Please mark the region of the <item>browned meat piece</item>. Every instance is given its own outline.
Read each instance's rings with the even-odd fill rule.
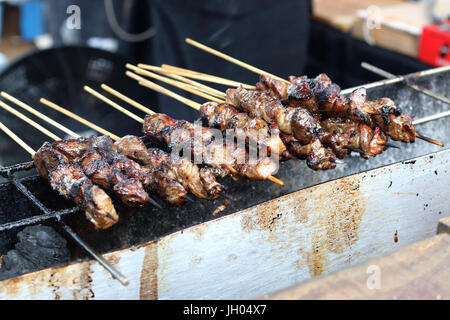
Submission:
[[[352,121],[348,119],[329,118],[322,121],[321,123],[327,134],[323,140],[334,145],[336,149],[340,149],[337,153],[340,155],[348,153],[345,150],[351,149],[356,150],[360,150],[360,153],[363,158],[373,157],[383,152],[386,148],[385,144],[387,140],[386,136],[379,128],[371,129],[368,125]]]
[[[184,197],[187,193],[186,189],[179,183],[173,179],[171,179],[167,173],[156,167],[150,166],[143,167],[134,161],[128,158],[123,154],[119,153],[114,150],[114,145],[109,136],[100,136],[102,137],[93,138],[92,143],[98,152],[115,168],[129,178],[134,178],[142,183],[143,186],[154,192],[170,204],[176,206],[182,206],[185,202]]]
[[[336,167],[336,162],[334,153],[330,149],[326,148],[322,145],[318,139],[313,139],[310,143],[305,145],[300,143],[299,141],[292,136],[288,135],[280,135],[283,141],[291,153],[300,159],[306,159],[307,166],[314,170],[327,170],[332,169]]]
[[[110,227],[118,221],[118,216],[110,198],[102,189],[96,186],[86,177],[81,169],[77,166],[65,164],[60,164],[50,171],[48,178],[52,188],[65,198],[73,200],[80,209],[84,210],[87,217],[96,229],[105,229]]]
[[[320,139],[324,136],[325,132],[320,125],[307,109],[301,108],[285,107],[279,100],[273,99],[265,92],[253,91],[248,91],[242,88],[235,89],[228,89],[227,94],[229,101],[234,105],[246,111],[251,116],[263,119],[266,121],[276,123],[282,132],[286,135],[292,135],[301,146],[308,145],[314,142],[313,147],[317,148],[315,152],[321,155],[327,155],[314,157],[315,161],[309,162],[315,167],[328,168],[333,167],[336,165],[332,160],[333,165],[329,164],[328,156],[335,159],[333,153],[322,146]],[[314,162],[318,159],[328,162],[321,166]],[[287,147],[291,153],[298,148]],[[303,156],[293,154],[297,156]]]
[[[413,123],[412,125],[413,120],[411,116],[405,113],[399,108],[395,104],[390,98],[382,98],[377,100],[368,102],[370,105],[378,114],[372,114],[373,124],[379,127],[390,137],[394,140],[405,142],[414,142],[416,133]]]
[[[288,94],[287,93],[288,84],[282,81],[273,78],[267,75],[260,75],[260,80],[256,85],[256,90],[261,91],[268,91],[270,92],[270,96],[274,98],[279,100],[283,100],[287,99]]]
[[[91,179],[91,181],[105,189],[112,190],[121,200],[125,204],[132,206],[141,206],[147,203],[149,199],[149,197],[142,184],[138,179],[128,177],[124,175],[115,167],[108,163],[106,159],[101,156],[99,152],[94,149],[90,149],[80,158],[80,165],[87,177]]]
[[[77,163],[80,158],[85,152],[91,148],[91,143],[90,145],[88,138],[80,137],[76,139],[68,139],[56,141],[52,144],[54,149],[68,158],[71,164]]]
[[[207,102],[200,107],[200,116],[204,126],[220,129],[223,132],[229,129],[234,130],[235,134],[244,138],[247,144],[249,144],[249,139],[253,140],[253,142],[257,144],[259,149],[263,148],[268,151],[265,153],[269,155],[273,152],[279,154],[281,159],[289,158],[289,155],[279,136],[279,130],[277,125],[273,124],[269,126],[267,122],[261,119],[253,118],[246,114],[241,112],[233,106],[225,103]]]
[[[250,162],[248,153],[242,148],[233,143],[219,143],[215,142],[215,133],[211,129],[195,125],[188,122],[174,120],[166,115],[162,114],[155,114],[151,115],[147,115],[144,122],[143,131],[148,138],[159,143],[165,143],[172,152],[177,151],[181,151],[184,146],[186,150],[190,150],[190,154],[182,156],[190,156],[195,162],[198,161],[205,165],[221,168],[249,179],[258,180],[268,179],[277,169],[277,165],[271,159],[267,158],[258,159],[255,164]]]
[[[33,156],[34,163],[38,172],[43,178],[47,179],[49,171],[50,171],[58,165],[62,163],[69,164],[69,159],[62,154],[54,151],[52,144],[48,142],[44,142],[44,143]]]

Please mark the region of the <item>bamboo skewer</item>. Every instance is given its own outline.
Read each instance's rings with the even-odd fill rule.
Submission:
[[[82,240],[73,232],[71,228],[64,224],[63,227],[66,232],[84,249],[112,275],[112,277],[120,281],[125,286],[129,284],[129,279],[127,278],[107,261],[103,257],[93,250]],[[14,133],[9,129],[2,123],[0,121],[0,129],[4,132],[14,141],[21,147],[25,150],[33,157],[36,152],[27,144]]]
[[[137,121],[137,122],[144,123],[144,119],[127,110],[119,105],[113,101],[104,96],[103,95],[87,86],[84,86],[84,90],[88,92],[96,97],[101,100],[105,102],[109,105],[113,107],[130,117]]]
[[[138,74],[153,78],[169,84],[184,90],[202,97],[206,99],[220,103],[224,103],[224,100],[217,98],[206,93],[201,92],[194,86],[159,75],[146,70],[141,69],[130,64],[126,64],[127,68],[131,69]]]
[[[445,145],[441,143],[436,140],[423,136],[416,132],[415,134],[415,138],[416,137],[425,141],[439,146],[442,147]]]
[[[216,89],[207,86],[201,83],[185,77],[172,73],[172,72],[157,66],[145,65],[148,67],[144,70],[148,70],[156,72],[180,81],[191,85],[209,94],[218,98],[226,98],[226,94]],[[138,68],[144,69],[142,64],[138,64]]]
[[[163,64],[160,68],[166,71],[164,72],[169,72],[177,75],[195,79],[210,82],[232,87],[237,87],[241,86],[247,89],[253,90],[257,87],[227,79],[211,75],[199,73],[197,72],[172,66]],[[151,70],[155,71],[153,66],[144,64],[138,64],[139,68],[147,70]]]
[[[10,101],[29,112],[43,120],[51,124],[55,127],[69,135],[75,138],[78,138],[79,136],[78,134],[57,122],[48,117],[30,106],[21,101],[5,92],[1,91],[0,95]]]
[[[54,103],[43,98],[41,98],[40,101],[48,106],[70,117],[84,125],[105,135],[107,135],[111,137],[111,139],[116,140],[114,141],[120,140],[120,137],[114,134],[83,118],[75,114],[64,108],[59,106]]]
[[[133,114],[132,118],[139,122],[143,123],[143,119],[142,119],[125,109],[121,107],[117,108],[118,105],[112,101],[103,96],[99,93],[93,90],[86,86],[85,87],[85,88],[91,89],[86,91],[90,92],[94,92],[97,94],[93,94],[97,97],[113,107],[129,116]],[[150,87],[150,89],[152,85],[162,88],[161,93],[165,92],[175,94],[168,90],[164,88],[129,71],[127,71],[126,74],[131,77],[139,81],[139,84]],[[284,182],[272,176],[268,179],[280,185],[284,185]],[[179,96],[184,100],[190,100]],[[136,119],[137,118],[138,118],[142,120],[142,122]],[[232,172],[236,173],[236,172],[233,168]],[[153,112],[149,114],[154,114],[154,112]],[[200,104],[196,105],[200,106]]]
[[[110,87],[105,84],[101,84],[101,88],[111,94],[121,99],[135,107],[144,112],[147,114],[153,114],[153,111],[134,100],[126,96]]]
[[[150,81],[139,81],[139,84],[153,90],[166,95],[181,102],[198,111],[200,110],[201,104],[200,104],[189,99],[181,96],[173,92]]]
[[[77,115],[66,109],[61,107],[50,101],[44,98],[41,98],[40,101],[43,104],[69,117],[91,128],[96,131],[101,133],[105,135],[109,135],[113,140],[117,140],[121,138],[113,134],[102,128],[83,118]]]
[[[0,106],[3,108],[16,116],[30,125],[34,127],[40,131],[44,134],[56,141],[61,140],[61,138],[60,138],[51,132],[34,121],[8,105],[2,101],[0,101]]]
[[[184,74],[188,77],[197,78],[204,81],[213,82],[220,84],[234,86],[232,87],[237,87],[241,86],[247,89],[253,90],[257,88],[255,86],[229,79],[228,79],[214,75],[199,72],[192,70],[166,64],[162,64],[161,67],[164,70],[169,71],[173,73]]]
[[[0,121],[0,129],[6,134],[14,141],[32,156],[35,154],[35,151],[27,144],[15,134],[8,128],[2,123]]]
[[[198,108],[202,105],[189,99],[183,97],[165,88],[161,87],[162,89],[161,93],[167,94],[169,96],[174,97],[171,95],[175,95],[179,97],[177,100],[193,107],[194,108]],[[138,81],[140,85],[148,87],[152,85],[154,83],[144,78],[129,71],[128,72],[127,70],[126,75]]]
[[[450,113],[448,112],[443,112],[443,113],[432,116],[413,122],[413,124],[419,124],[437,119],[448,116]],[[443,147],[444,145],[441,143],[433,139],[426,137],[423,136],[416,132],[415,136],[418,138],[433,144]],[[168,92],[167,94],[180,101],[183,102],[181,99],[187,99],[171,92],[170,95]],[[188,105],[195,109],[198,110],[199,106],[192,104],[193,105]],[[156,90],[154,86],[150,86],[146,85],[148,87],[152,89]],[[366,111],[369,113],[375,113],[373,112],[369,112],[369,110]],[[191,103],[196,103],[191,100]],[[195,71],[192,72],[196,73]],[[163,89],[165,88],[160,87]]]
[[[250,65],[232,57],[213,49],[193,40],[188,38],[186,38],[186,42],[189,44],[209,53],[210,53],[230,62],[240,66],[258,74],[264,74],[268,75],[273,78],[284,82],[289,83],[290,82],[286,80],[277,76],[271,74],[265,71]]]
[[[180,101],[180,102],[184,102],[193,108],[197,110],[199,109],[201,105],[197,103],[186,103],[186,101],[188,101],[193,102],[170,91],[165,88],[158,85],[157,84],[150,81],[144,79],[144,81],[139,81],[139,84],[164,94],[166,94],[171,97]],[[271,175],[268,179],[271,181],[280,185],[284,185],[283,181],[272,176]],[[229,168],[232,173],[236,174],[236,170],[233,169],[235,168]],[[131,71],[130,74],[132,74]]]

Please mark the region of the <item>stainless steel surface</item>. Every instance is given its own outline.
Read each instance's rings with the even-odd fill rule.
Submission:
[[[345,89],[341,91],[341,94],[348,94],[360,87],[363,86],[367,89],[369,89],[396,83],[401,82],[407,77],[415,78],[433,75],[439,73],[446,72],[450,71],[450,66],[446,66],[442,67],[439,67],[413,73],[403,76],[399,76],[391,79],[383,80],[375,82],[354,87]]]
[[[420,87],[412,83],[411,83],[404,78],[405,84],[409,87],[413,89],[445,103],[450,104],[450,99],[442,95],[438,94],[426,88]],[[390,79],[396,78],[396,75],[395,75],[384,70],[378,67],[372,65],[365,62],[361,62],[361,67],[385,78]]]

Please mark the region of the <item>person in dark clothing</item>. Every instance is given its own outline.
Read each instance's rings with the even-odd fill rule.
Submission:
[[[153,65],[169,64],[252,84],[257,83],[258,75],[185,43],[185,38],[191,38],[201,43],[269,72],[285,78],[293,74],[302,74],[307,58],[311,5],[311,1],[288,1],[251,0],[247,1],[231,0],[190,0],[186,1],[168,0],[154,0],[152,4],[152,20],[157,32],[151,41]],[[158,96],[158,111],[167,112],[179,118],[192,120],[198,117],[195,111],[168,97]],[[203,101],[184,92],[183,95],[199,102]],[[226,87],[217,87],[223,91]]]
[[[311,1],[286,0],[282,1],[264,0],[158,0],[140,1],[134,0],[118,1],[106,0],[100,3],[84,0],[54,0],[48,1],[49,32],[53,34],[55,43],[61,44],[78,39],[79,43],[88,43],[89,39],[95,37],[114,38],[118,39],[118,53],[126,57],[131,62],[140,62],[154,65],[169,64],[223,77],[253,84],[257,82],[258,76],[253,73],[191,46],[185,43],[185,38],[190,38],[274,74],[284,77],[294,74],[302,74],[306,65],[311,8]],[[191,121],[199,117],[195,111],[168,97],[158,95],[156,101],[148,101],[148,106],[157,111],[167,113],[177,118]],[[68,33],[62,32],[67,14],[66,7],[72,4],[79,5],[81,13],[81,29]],[[147,30],[155,31],[145,40],[134,42],[121,35],[125,32],[134,35],[143,33]],[[183,91],[164,85],[170,89],[199,102],[204,101]],[[114,26],[113,20],[117,21],[119,26]],[[116,32],[120,27],[124,32]],[[222,91],[227,88],[218,86]]]

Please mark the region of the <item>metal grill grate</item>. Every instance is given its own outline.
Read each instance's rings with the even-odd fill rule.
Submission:
[[[125,276],[112,266],[99,254],[80,238],[65,222],[61,220],[62,216],[81,211],[79,208],[75,207],[59,210],[52,210],[48,208],[32,194],[22,182],[24,179],[28,179],[31,177],[21,178],[14,177],[14,174],[18,172],[23,172],[34,168],[34,162],[25,162],[27,163],[18,164],[7,167],[0,167],[0,175],[8,179],[17,189],[21,193],[37,207],[44,214],[33,216],[19,220],[5,223],[0,225],[0,231],[9,230],[14,228],[26,226],[52,219],[56,219],[60,224],[62,228],[67,234],[70,237],[96,260],[116,279],[124,285],[128,285],[129,281]]]

